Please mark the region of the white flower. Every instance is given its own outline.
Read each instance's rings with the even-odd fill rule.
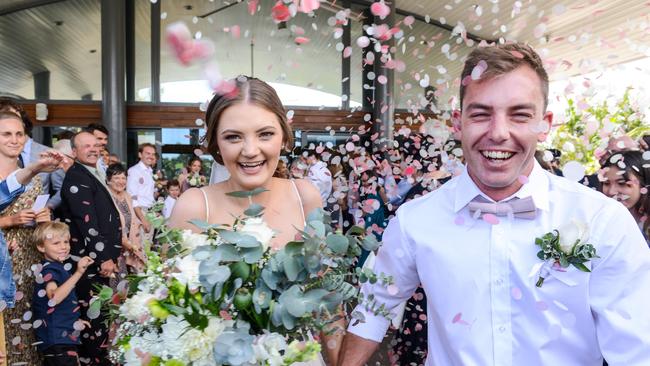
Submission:
[[[193,328],[181,317],[173,316],[169,316],[166,321],[162,326],[162,333],[160,337],[160,343],[165,346],[161,353],[162,358],[171,357],[184,363],[199,366],[203,366],[214,365],[213,352],[213,347],[217,337],[221,334],[228,324],[228,322],[215,317],[211,317],[207,326],[204,331]]]
[[[143,363],[141,356],[145,355],[154,356],[160,356],[161,345],[160,340],[157,334],[152,332],[147,332],[140,336],[134,336],[130,338],[128,348],[124,353],[124,357],[125,361],[124,366],[141,366]]]
[[[143,292],[139,292],[134,295],[126,300],[120,307],[120,315],[130,321],[143,322],[150,316],[149,310],[147,305],[150,301],[155,299],[155,296],[152,294]]]
[[[188,286],[190,290],[196,290],[200,286],[199,275],[199,268],[200,262],[194,259],[194,258],[191,254],[181,258],[177,259],[174,266],[179,271],[170,275],[184,285]]]
[[[570,255],[573,251],[574,246],[579,243],[583,243],[587,241],[589,237],[589,233],[588,226],[586,223],[573,219],[570,222],[558,228],[557,230],[559,234],[559,244],[561,249],[566,255]]]
[[[277,333],[265,333],[264,335],[258,336],[253,344],[253,348],[256,360],[262,364],[266,364],[267,361],[269,366],[281,366],[284,362],[280,352],[286,350],[287,344],[283,336]]]
[[[184,230],[182,233],[182,247],[187,250],[191,251],[200,246],[212,244],[212,240],[206,235],[192,232],[191,230]]]
[[[265,252],[270,245],[271,241],[275,234],[275,233],[264,221],[261,217],[252,217],[244,220],[244,226],[238,231],[240,232],[255,237],[262,245]]]

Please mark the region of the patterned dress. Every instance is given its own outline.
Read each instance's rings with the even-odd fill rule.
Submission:
[[[18,226],[3,230],[7,244],[15,239],[18,244],[18,249],[11,254],[14,276],[16,284],[16,307],[4,310],[5,330],[8,353],[7,365],[41,365],[42,361],[34,343],[36,342],[34,334],[31,308],[31,304],[34,288],[34,279],[32,266],[41,262],[42,256],[33,244],[31,237],[35,227]],[[1,213],[2,217],[13,215],[24,209],[31,208],[36,198],[42,191],[41,178],[37,176],[32,179],[31,184],[22,195]]]

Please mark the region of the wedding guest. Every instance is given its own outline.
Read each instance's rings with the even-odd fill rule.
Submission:
[[[149,143],[144,143],[139,146],[138,150],[139,162],[128,169],[127,190],[133,200],[133,204],[136,216],[141,223],[145,234],[152,235],[152,226],[146,218],[147,211],[154,205],[155,201],[154,193],[155,189],[155,182],[153,176],[153,168],[156,163],[156,150],[154,145]]]
[[[332,191],[332,176],[327,168],[327,164],[319,160],[315,150],[308,150],[306,160],[308,167],[307,179],[313,183],[319,191],[322,201],[323,206],[327,206],[327,201]]]
[[[173,211],[173,209],[177,200],[180,195],[180,185],[177,179],[172,179],[167,182],[167,192],[168,194],[164,201],[163,216],[166,219],[170,217]]]
[[[109,191],[103,176],[98,172],[97,163],[101,146],[94,135],[85,131],[77,134],[71,139],[71,145],[76,161],[66,173],[62,189],[62,202],[61,206],[65,222],[69,224],[71,236],[71,254],[76,257],[89,256],[95,261],[86,271],[77,284],[76,294],[81,306],[81,318],[91,322],[91,328],[83,331],[79,350],[80,358],[89,359],[91,365],[109,365],[107,344],[108,332],[105,322],[106,314],[102,313],[95,317],[88,313],[90,302],[96,287],[109,286],[111,277],[115,276],[117,259],[120,255],[123,236],[119,212]]]
[[[33,126],[32,122],[28,115],[24,110],[21,105],[8,98],[0,98],[0,111],[8,112],[18,114],[23,122],[26,138],[20,157],[19,166],[23,167],[34,161],[39,160],[40,154],[50,149],[50,148],[34,141],[31,137]],[[50,194],[50,198],[48,201],[48,208],[55,209],[59,202],[52,198],[59,192],[65,171],[57,170],[55,172],[49,173],[39,173],[43,194]]]
[[[140,223],[135,215],[132,200],[126,191],[127,172],[123,165],[118,163],[118,164],[109,165],[106,171],[106,180],[109,190],[120,213],[120,218],[122,226],[122,254],[118,257],[117,266],[117,273],[121,275],[111,279],[111,287],[115,287],[129,272],[134,273],[138,273],[145,267],[146,259],[140,234]]]
[[[650,199],[648,195],[648,188],[650,184],[650,161],[644,159],[642,151],[632,150],[628,150],[615,153],[607,159],[605,161],[601,169],[603,178],[601,182],[602,192],[606,195],[615,199],[622,203],[630,212],[638,224],[644,236],[649,243],[650,233],[650,221],[647,216],[650,211]]]
[[[50,220],[50,211],[47,207],[36,209],[32,208],[37,197],[43,193],[41,174],[32,179],[29,185],[24,192],[0,213],[0,227],[7,243],[14,243],[18,245],[11,255],[16,291],[24,295],[16,302],[14,307],[4,310],[4,316],[8,319],[23,319],[24,314],[30,311],[31,297],[33,290],[33,279],[31,269],[38,257],[38,252],[30,243],[32,233],[36,225]],[[17,114],[0,112],[0,178],[4,179],[19,168],[18,163],[27,136],[22,119]],[[17,323],[7,321],[5,325],[5,337],[10,340],[17,340],[15,351],[8,355],[9,364],[24,362],[32,365],[40,362],[38,355],[32,345],[36,342],[32,330],[24,327]]]
[[[539,56],[528,46],[519,43],[475,48],[466,59],[461,78],[459,110],[453,111],[453,118],[460,135],[466,164],[460,174],[432,193],[402,205],[384,233],[382,246],[377,255],[374,271],[393,278],[390,287],[380,282],[362,285],[362,291],[389,312],[412,295],[420,282],[427,295],[428,345],[426,365],[599,365],[605,358],[612,365],[646,365],[650,357],[647,336],[650,332],[650,315],[645,306],[650,280],[650,252],[633,218],[623,205],[581,185],[544,171],[534,160],[536,145],[547,137],[554,116],[548,110],[548,77]],[[362,365],[375,351],[385,335],[390,320],[362,303],[354,310],[365,318],[365,322],[351,322],[344,344],[339,365]],[[562,229],[561,244],[568,252],[577,244],[583,252],[574,254],[590,272],[582,271],[571,264],[565,268],[551,265],[560,256],[556,248],[546,264],[537,255],[536,239]],[[482,72],[479,78],[471,78],[478,66]]]
[[[85,127],[85,131],[93,134],[96,138],[100,146],[100,150],[99,148],[101,158],[98,160],[97,167],[100,174],[105,174],[106,170],[108,166],[107,162],[103,157],[109,154],[107,148],[109,136],[109,131],[104,125],[96,123],[91,123]]]
[[[185,172],[180,174],[178,180],[181,185],[181,192],[184,192],[188,189],[194,187],[199,188],[207,184],[207,180],[202,172],[202,164],[201,160],[197,155],[191,156],[185,169]]]
[[[38,267],[34,289],[32,305],[33,313],[33,320],[42,322],[41,326],[35,328],[35,332],[39,351],[43,357],[43,366],[79,365],[78,349],[80,332],[77,328],[91,326],[89,322],[79,320],[80,313],[75,290],[76,285],[87,269],[94,261],[87,255],[78,260],[75,272],[71,274],[64,264],[70,253],[70,234],[68,226],[64,223],[58,222],[49,222],[38,227],[34,232],[33,237],[34,245],[42,255],[43,260]]]

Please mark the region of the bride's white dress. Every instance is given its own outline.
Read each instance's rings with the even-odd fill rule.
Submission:
[[[293,366],[327,366],[321,353],[319,353],[317,359],[312,361],[294,363]],[[293,180],[291,180],[292,186],[300,204],[300,211],[302,216],[303,228],[306,224],[303,202],[298,190]],[[207,195],[203,189],[199,189],[203,194],[205,202],[206,212],[206,221],[208,220],[210,211],[209,208],[209,201]],[[313,339],[311,333],[308,338]]]

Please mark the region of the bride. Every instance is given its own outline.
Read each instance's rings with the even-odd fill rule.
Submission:
[[[279,249],[292,240],[305,225],[305,215],[322,206],[319,191],[307,180],[291,180],[273,177],[282,151],[290,151],[293,143],[292,132],[287,120],[286,113],[274,89],[259,79],[241,76],[236,79],[236,91],[226,95],[215,95],[211,101],[206,112],[207,133],[205,137],[208,151],[218,163],[224,165],[230,174],[230,178],[224,182],[200,188],[189,189],[180,197],[174,207],[169,224],[174,227],[199,231],[189,220],[200,219],[212,224],[232,224],[234,216],[240,216],[250,204],[249,199],[230,196],[226,193],[237,191],[250,191],[261,187],[268,190],[253,197],[252,201],[265,207],[263,219],[277,233],[272,242],[272,248]],[[342,336],[339,331],[334,335],[322,335],[321,339],[330,364],[336,365]],[[322,359],[308,365],[325,364]]]

